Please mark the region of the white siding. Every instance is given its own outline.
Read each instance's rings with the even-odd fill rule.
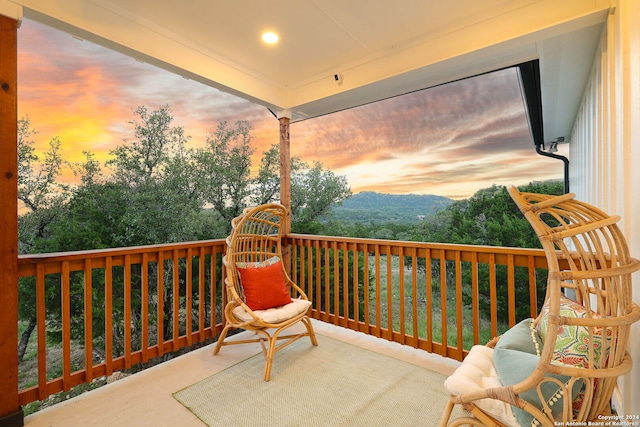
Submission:
[[[577,198],[597,206],[611,214],[622,215],[621,227],[629,242],[633,256],[640,259],[640,0],[619,0],[613,12],[608,19],[595,60],[591,77],[575,122],[570,143],[570,169],[571,191],[577,194]],[[640,321],[633,326],[630,352],[635,364],[631,373],[620,380],[619,411],[628,414],[640,415]],[[640,273],[634,276],[634,300],[640,304]]]

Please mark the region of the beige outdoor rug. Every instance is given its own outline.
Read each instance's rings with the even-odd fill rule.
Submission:
[[[331,426],[437,426],[448,397],[442,386],[445,376],[406,362],[317,334],[320,346],[312,347],[308,339],[301,339],[276,354],[270,382],[263,382],[264,357],[261,353],[175,393],[174,397],[209,426]]]

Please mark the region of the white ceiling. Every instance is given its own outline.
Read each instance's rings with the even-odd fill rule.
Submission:
[[[540,57],[544,109],[545,137],[568,136],[585,80],[591,66],[599,35],[609,9],[609,0],[374,0],[0,0],[0,3],[24,5],[24,15],[185,76],[263,105],[282,115],[291,115],[294,120],[313,117],[527,61]],[[273,47],[263,44],[259,36],[267,29],[280,34],[280,42]]]

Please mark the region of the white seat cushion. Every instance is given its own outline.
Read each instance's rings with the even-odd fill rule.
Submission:
[[[469,353],[460,366],[456,369],[454,373],[445,380],[444,387],[453,395],[460,395],[484,389],[496,387],[503,387],[492,361],[494,349],[481,345],[477,345],[472,347]],[[520,426],[514,415],[511,407],[508,403],[492,399],[483,399],[473,402],[481,409],[505,424],[511,426]]]
[[[264,310],[254,310],[253,313],[266,323],[276,324],[287,320],[295,316],[308,310],[311,305],[311,301],[300,299],[293,299],[292,302],[283,306]],[[233,314],[239,319],[243,321],[252,321],[253,318],[241,305],[233,309]]]

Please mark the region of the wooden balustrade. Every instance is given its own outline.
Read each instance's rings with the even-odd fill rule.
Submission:
[[[19,401],[21,405],[37,400],[42,400],[50,395],[136,365],[218,335],[222,328],[221,291],[222,275],[221,260],[225,246],[224,240],[206,241],[102,250],[20,256],[18,264],[21,295],[35,295],[34,301],[21,301],[21,305],[34,307],[37,318],[38,366],[38,384],[19,391]],[[57,334],[62,343],[61,368],[48,361],[52,351],[46,340],[49,334]],[[85,350],[80,364],[72,348],[72,342]],[[26,292],[26,287],[34,287],[36,292]]]
[[[222,277],[221,259],[225,246],[223,239],[196,242],[89,251],[21,256],[18,264],[21,295],[35,295],[32,301],[21,301],[22,307],[35,307],[38,356],[38,384],[19,391],[20,405],[44,399],[53,394],[150,360],[217,336],[222,329]],[[538,271],[547,267],[542,250],[378,240],[291,234],[285,238],[291,275],[313,301],[311,316],[317,319],[462,361],[470,345],[488,340],[524,317],[535,316],[541,295],[538,290],[547,275]],[[53,353],[46,337],[53,334],[62,341],[61,365],[54,372],[47,356]],[[78,361],[77,348],[83,349]]]
[[[472,344],[484,343],[525,317],[534,317],[544,295],[541,291],[546,280],[546,260],[542,250],[498,247],[430,243],[303,235],[292,234],[286,238],[290,248],[290,268],[292,279],[299,284],[313,301],[312,316],[317,319],[462,361]]]

